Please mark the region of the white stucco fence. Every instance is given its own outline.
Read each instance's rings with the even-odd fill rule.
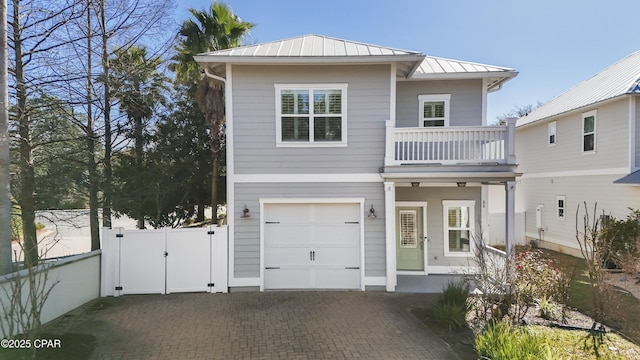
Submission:
[[[92,252],[73,256],[47,263],[48,279],[43,288],[48,289],[55,284],[42,308],[41,317],[41,323],[44,324],[98,297],[100,288],[100,261],[101,249]],[[11,284],[16,281],[14,277],[18,276],[24,279],[27,275],[27,270],[22,270],[16,273],[0,276],[0,297],[5,305],[7,300],[7,294],[11,292]],[[28,282],[23,280],[22,294],[23,304],[27,305],[28,289]],[[13,332],[21,332],[21,329],[17,329]],[[0,321],[6,322],[3,316]],[[10,336],[15,334],[4,334]]]

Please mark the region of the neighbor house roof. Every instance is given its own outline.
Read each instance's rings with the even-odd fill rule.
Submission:
[[[513,69],[427,56],[419,52],[369,44],[319,35],[312,34],[281,40],[200,54],[194,57],[197,62],[220,74],[224,74],[224,63],[245,64],[305,64],[332,63],[336,64],[357,63],[396,63],[398,76],[414,79],[440,78],[445,79],[457,76],[472,78],[495,78],[488,87],[492,90],[496,85],[518,75]]]
[[[617,184],[640,185],[640,170],[631,173],[621,178],[614,181],[615,184]]]
[[[518,120],[517,126],[522,126],[558,115],[621,96],[629,94],[640,94],[640,51],[629,55],[590,78],[582,82],[571,89],[531,112]]]

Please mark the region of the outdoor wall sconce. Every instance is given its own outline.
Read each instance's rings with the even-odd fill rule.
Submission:
[[[460,187],[466,187],[466,182],[457,182],[457,186]]]
[[[245,203],[243,210],[242,209],[243,216],[242,214],[241,218],[248,218],[250,217],[249,213],[250,211],[247,207]]]
[[[419,187],[420,183],[421,182],[411,182],[411,187]]]
[[[375,213],[375,208],[374,210],[373,203],[369,211],[368,217],[371,218],[377,218],[377,215]]]

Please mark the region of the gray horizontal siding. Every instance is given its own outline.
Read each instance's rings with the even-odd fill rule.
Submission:
[[[603,175],[601,176],[586,176],[543,178],[524,178],[520,180],[517,186],[518,197],[524,202],[526,214],[526,233],[537,234],[535,209],[537,205],[544,205],[542,221],[544,232],[540,234],[543,240],[578,248],[576,237],[576,213],[579,204],[582,208],[579,219],[584,213],[584,202],[586,202],[591,216],[593,217],[593,207],[597,202],[598,216],[604,212],[618,218],[625,218],[629,213],[629,208],[640,209],[640,188],[633,186],[613,184],[614,180],[620,177],[619,175]],[[556,215],[556,196],[566,196],[566,216],[564,220],[558,219]]]
[[[233,214],[235,221],[234,232],[234,267],[233,272],[235,278],[259,277],[260,251],[260,240],[259,227],[261,215],[259,211],[259,198],[296,198],[361,197],[365,199],[365,213],[373,205],[376,210],[377,218],[369,218],[365,216],[365,276],[385,276],[385,269],[386,257],[384,231],[384,192],[382,183],[299,183],[294,185],[282,183],[271,183],[269,184],[235,184],[235,214]],[[250,211],[250,219],[240,219],[245,204]]]
[[[426,233],[429,240],[427,243],[427,254],[428,258],[426,262],[428,266],[464,266],[469,265],[470,258],[450,257],[444,257],[444,224],[442,200],[473,200],[476,202],[475,213],[476,218],[475,225],[476,232],[480,234],[481,214],[481,187],[467,187],[463,188],[453,187],[421,187],[417,188],[405,187],[398,187],[396,190],[396,201],[412,201],[427,202],[427,229]]]
[[[377,173],[384,157],[385,121],[390,118],[390,65],[375,65],[365,66],[233,66],[233,100],[234,162],[236,174],[313,173]],[[310,147],[276,147],[276,108],[276,94],[274,85],[280,83],[295,83],[304,84],[327,83],[347,83],[347,147]]]
[[[482,126],[482,80],[452,80],[450,81],[426,81],[422,82],[414,81],[410,81],[398,82],[396,90],[397,94],[396,117],[396,123],[398,127],[417,127],[419,120],[419,105],[418,96],[429,94],[451,94],[450,107],[450,126]]]
[[[636,128],[635,131],[635,137],[636,141],[635,146],[635,166],[640,168],[640,141],[637,139],[640,139],[640,98],[636,96],[632,98],[632,101],[635,101],[635,110],[634,119]]]
[[[629,162],[628,109],[628,100],[625,99],[596,107],[585,109],[584,112],[597,110],[596,131],[596,154],[582,154],[582,113],[574,113],[561,117],[556,118],[556,146],[548,146],[547,136],[548,132],[548,122],[540,122],[516,130],[516,155],[517,161],[520,165],[517,171],[528,173],[616,168],[627,167]]]

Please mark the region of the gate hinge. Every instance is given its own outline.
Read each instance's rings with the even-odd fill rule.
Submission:
[[[116,290],[121,291],[119,290],[123,290],[123,287],[121,286],[116,286],[115,289]]]
[[[211,230],[207,232],[208,235],[212,235],[215,234],[215,231]]]
[[[116,234],[116,238],[123,238],[123,235],[125,234]]]
[[[168,252],[165,251],[164,253],[164,257],[167,257],[168,256]]]
[[[208,282],[207,287],[213,287],[216,285],[213,283],[209,283]]]

